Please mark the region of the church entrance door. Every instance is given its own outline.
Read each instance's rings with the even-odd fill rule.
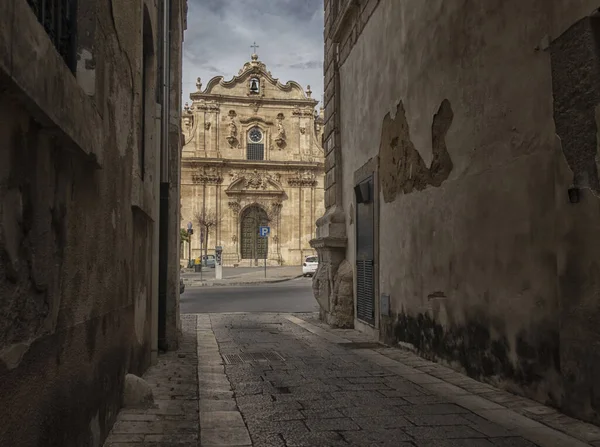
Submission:
[[[266,258],[268,250],[268,238],[259,237],[259,226],[268,226],[269,220],[266,211],[258,205],[253,205],[244,210],[241,221],[241,255],[242,259],[252,259],[257,260]]]

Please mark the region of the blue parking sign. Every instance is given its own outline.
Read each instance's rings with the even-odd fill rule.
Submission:
[[[270,233],[270,227],[266,226],[261,226],[259,229],[259,233],[260,237],[268,237],[268,236]]]

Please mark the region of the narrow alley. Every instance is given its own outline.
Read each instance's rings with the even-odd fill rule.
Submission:
[[[600,445],[600,429],[564,416],[552,409],[468,378],[450,369],[423,359],[408,351],[379,345],[358,331],[329,329],[318,320],[316,314],[238,313],[183,315],[184,344],[179,352],[166,354],[145,374],[156,396],[155,407],[145,410],[122,410],[104,447],[155,446],[255,446],[260,447],[299,446],[492,447],[544,447]]]
[[[0,447],[376,447],[600,447],[600,0],[0,0]]]

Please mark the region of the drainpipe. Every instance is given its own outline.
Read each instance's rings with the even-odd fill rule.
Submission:
[[[169,135],[170,113],[170,30],[170,16],[171,9],[170,4],[170,0],[163,0],[163,7],[162,11],[163,17],[163,37],[162,66],[163,74],[162,79],[163,83],[162,88],[162,131],[161,135],[162,139],[161,156],[161,183],[169,183]]]
[[[169,139],[170,111],[170,0],[162,0],[162,7],[162,87],[162,99],[160,169],[160,199],[159,220],[160,224],[159,237],[159,286],[158,319],[158,348],[162,350],[168,350],[166,335],[168,285],[169,247],[169,227],[168,223],[169,217]]]

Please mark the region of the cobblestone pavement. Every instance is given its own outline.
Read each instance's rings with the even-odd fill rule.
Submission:
[[[600,429],[565,416],[547,407],[470,379],[452,370],[425,360],[408,351],[379,346],[357,331],[328,329],[310,314],[198,314],[197,321],[199,403],[196,409],[189,408],[188,418],[170,422],[189,428],[189,439],[175,445],[200,446],[306,446],[483,447],[561,447],[600,446]],[[169,435],[161,428],[168,420],[144,421],[146,429],[162,430],[163,437]],[[190,422],[197,421],[197,409],[200,413],[200,442],[196,443]],[[122,434],[134,423],[120,417],[116,433]],[[198,395],[190,391],[190,402]],[[154,440],[145,434],[144,443]],[[189,371],[197,370],[188,364]]]

